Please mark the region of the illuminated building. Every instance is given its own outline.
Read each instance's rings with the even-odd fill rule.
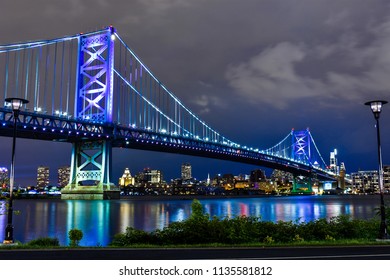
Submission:
[[[43,188],[49,185],[49,167],[45,166],[39,166],[37,170],[37,187],[39,188]]]
[[[352,173],[351,172],[352,182],[353,186],[360,192],[365,193],[367,192],[372,193],[377,192],[379,188],[378,181],[378,173],[377,169],[372,171],[360,171]]]
[[[337,149],[334,149],[334,151],[330,153],[330,171],[334,173],[334,174],[338,174],[339,172],[337,164]]]
[[[58,186],[61,188],[65,187],[69,182],[70,178],[70,166],[66,166],[58,168]]]
[[[385,190],[390,190],[390,165],[386,165],[384,166],[383,167],[383,173],[384,171],[383,178],[383,183],[384,183],[383,185]]]
[[[0,167],[0,187],[1,187],[5,188],[8,184],[9,183],[8,170],[6,167]]]
[[[161,171],[159,170],[152,170],[149,168],[145,168],[143,172],[140,174],[139,175],[140,178],[139,179],[140,181],[146,183],[157,184],[162,183],[163,179],[163,175]]]
[[[131,185],[135,185],[135,179],[131,174],[129,168],[125,168],[123,175],[119,178],[119,186],[123,187],[126,186]]]
[[[181,178],[184,180],[188,180],[192,178],[192,168],[190,163],[183,163],[181,166]]]

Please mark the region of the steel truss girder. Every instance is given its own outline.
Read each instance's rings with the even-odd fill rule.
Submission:
[[[39,139],[48,140],[62,140],[72,142],[82,137],[94,140],[101,138],[102,139],[108,139],[112,138],[112,128],[108,125],[104,126],[100,123],[95,123],[68,118],[25,112],[20,112],[19,116],[17,120],[18,132],[19,137],[28,137],[32,135]],[[13,126],[13,114],[11,110],[0,108],[0,127],[7,131],[1,131],[0,135],[7,135],[7,133]]]
[[[168,151],[174,153],[179,153],[195,155],[201,155],[208,157],[225,159],[268,167],[287,170],[293,173],[300,174],[317,173],[322,177],[329,179],[334,179],[332,175],[328,174],[324,171],[316,169],[304,163],[297,163],[287,159],[281,158],[275,155],[256,152],[229,146],[218,143],[204,141],[197,139],[182,137],[175,135],[157,133],[152,131],[144,130],[112,124],[92,123],[91,122],[60,118],[51,116],[46,116],[25,112],[21,112],[18,121],[18,126],[22,128],[21,131],[25,131],[26,137],[30,137],[33,132],[41,139],[52,140],[60,140],[70,142],[82,141],[111,140],[113,147],[133,148],[149,150]],[[6,124],[0,128],[8,127],[10,132],[13,125],[12,112],[8,110],[0,109],[0,118],[1,124]],[[65,127],[62,134],[59,127]],[[5,136],[3,128],[0,133]],[[51,132],[53,128],[56,132]],[[37,134],[39,129],[40,134]]]

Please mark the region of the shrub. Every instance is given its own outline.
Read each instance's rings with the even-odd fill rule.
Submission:
[[[298,235],[300,234],[296,234],[293,239],[294,242],[302,242],[305,240],[303,238]]]
[[[26,244],[30,246],[45,247],[56,247],[60,245],[59,242],[58,238],[42,237],[31,241]]]
[[[267,244],[271,244],[274,243],[274,238],[273,240],[272,236],[266,236],[263,241],[263,242]]]
[[[326,235],[325,238],[326,241],[335,241],[335,238],[329,235]]]
[[[375,239],[379,228],[379,221],[374,219],[370,220],[352,220],[350,216],[344,215],[332,218],[330,220],[322,219],[306,222],[279,221],[276,223],[268,221],[262,221],[257,217],[247,217],[243,216],[239,217],[222,219],[215,217],[210,219],[209,215],[204,213],[201,203],[195,199],[191,205],[192,209],[191,215],[186,221],[174,222],[170,224],[162,230],[156,230],[150,233],[132,228],[127,228],[125,233],[115,235],[111,245],[116,246],[127,246],[135,244],[150,244],[165,245],[188,244],[208,244],[212,243],[235,244],[241,244],[255,242],[263,242],[269,244],[275,242],[282,243],[312,241],[321,241],[325,240],[330,241],[346,239]]]
[[[68,236],[71,242],[70,243],[71,246],[77,246],[79,245],[79,241],[83,238],[83,232],[81,230],[77,229],[72,229],[68,231]]]

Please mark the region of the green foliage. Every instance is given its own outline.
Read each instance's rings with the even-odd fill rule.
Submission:
[[[298,235],[300,234],[296,234],[293,239],[294,242],[302,242],[305,240],[303,238]]]
[[[131,227],[127,227],[125,233],[121,233],[114,236],[114,240],[111,245],[118,246],[125,246],[135,244],[146,244],[150,242],[150,236],[147,232],[140,230],[135,229]]]
[[[335,238],[329,235],[326,235],[325,238],[326,241],[335,241]]]
[[[79,245],[79,241],[83,238],[83,232],[81,230],[77,229],[72,229],[68,231],[68,236],[71,242],[70,243],[71,246],[77,246]]]
[[[28,246],[47,247],[57,247],[60,245],[59,242],[58,238],[42,237],[43,238],[34,239],[27,243]]]
[[[215,243],[222,244],[233,244],[264,243],[268,244],[275,243],[310,242],[315,242],[341,240],[375,240],[379,227],[379,222],[377,219],[367,220],[353,220],[348,215],[343,215],[329,219],[319,219],[307,222],[287,222],[279,221],[276,223],[267,221],[263,221],[257,217],[245,217],[223,218],[211,217],[204,213],[202,205],[198,200],[194,200],[192,204],[192,210],[191,215],[187,220],[173,223],[161,230],[156,230],[152,232],[146,232],[132,228],[127,228],[125,233],[117,234],[110,245],[123,247],[137,244],[162,245],[211,244]]]
[[[273,236],[266,236],[263,241],[263,242],[267,244],[271,244],[275,242],[273,238],[271,237]]]

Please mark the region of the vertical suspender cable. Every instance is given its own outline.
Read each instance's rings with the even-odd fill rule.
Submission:
[[[134,106],[133,97],[133,89],[130,88],[130,96],[129,101],[130,99],[129,114],[129,124],[132,125],[133,123],[133,111],[134,111],[132,106]],[[132,85],[132,57],[130,54],[129,65],[129,84]]]
[[[145,99],[143,99],[146,98],[145,85],[146,84],[144,80],[143,70],[143,66],[141,64],[140,69],[140,91],[142,96],[145,97],[141,99],[143,106],[142,105],[143,119],[143,123],[142,127],[145,128],[146,128],[147,124],[146,123],[146,103]]]
[[[6,52],[6,56],[5,71],[5,76],[4,81],[5,79],[4,86],[4,98],[7,98],[8,85],[9,69],[9,52]]]
[[[57,41],[55,44],[55,49],[53,65],[53,77],[52,94],[51,98],[52,104],[52,113],[54,116],[55,108],[55,96],[56,78],[56,71],[57,65],[56,61],[57,53]]]
[[[158,94],[159,98],[158,96],[159,101],[158,108],[161,108],[161,103],[162,105],[161,98],[161,86],[159,83],[158,88]],[[158,120],[158,130],[156,127],[157,131],[157,132],[161,130],[162,125],[161,121],[162,123],[162,119],[160,113],[157,113],[159,119]]]
[[[62,103],[63,103],[63,95],[62,97],[63,89],[64,71],[64,59],[65,45],[66,41],[64,42],[62,42],[62,46],[61,69],[60,89],[60,95],[59,106],[61,111],[64,111]]]
[[[13,95],[17,97],[18,95],[19,76],[19,72],[20,56],[20,52],[18,51],[16,51],[14,57],[15,65],[16,65],[14,69],[15,73],[15,86]]]
[[[49,46],[46,46],[47,51],[46,56],[46,62],[45,71],[44,76],[45,74],[44,83],[44,91],[43,96],[44,110],[47,111],[46,102],[47,83],[48,70],[49,58],[49,54],[50,54],[49,50],[50,50]]]
[[[27,99],[28,101],[28,92],[29,80],[29,76],[30,64],[31,54],[32,50],[30,49],[28,49],[27,61],[26,70],[26,81],[25,90],[24,99]]]
[[[152,95],[153,91],[152,93],[152,80],[150,76],[149,77],[149,98],[152,103],[154,103],[154,101]],[[152,106],[148,105],[148,127],[151,128],[152,126],[151,108],[151,107]]]
[[[117,87],[116,93],[118,106],[117,111],[117,122],[120,123],[121,123],[121,118],[120,120],[121,114],[122,113],[120,113],[123,101],[122,102],[121,98],[123,95],[122,90],[123,86],[123,82],[119,79],[117,79],[116,87]],[[119,75],[122,75],[122,44],[120,44],[119,47]],[[115,66],[114,67],[115,69]]]
[[[70,90],[70,86],[72,82],[72,78],[73,62],[73,40],[70,41],[69,52],[69,58],[70,64],[68,70],[68,77],[67,86],[66,103],[66,111],[69,115],[69,108]],[[77,96],[74,97],[77,98]]]
[[[27,50],[23,50],[22,63],[20,71],[21,72],[20,76],[21,74],[21,81],[23,78],[24,71],[26,64],[25,66],[26,54]],[[18,87],[20,87],[20,96],[23,97],[24,97],[23,90],[23,82],[19,83],[18,82]],[[27,105],[24,105],[24,109],[26,106]],[[26,85],[28,84],[26,83],[25,83]],[[18,75],[19,77],[19,74]]]
[[[36,57],[35,74],[35,82],[34,99],[34,106],[35,106],[34,110],[38,110],[39,106],[39,86],[40,88],[39,81],[39,62],[41,55],[42,51],[42,47],[40,47],[39,49],[39,53],[38,51]]]

